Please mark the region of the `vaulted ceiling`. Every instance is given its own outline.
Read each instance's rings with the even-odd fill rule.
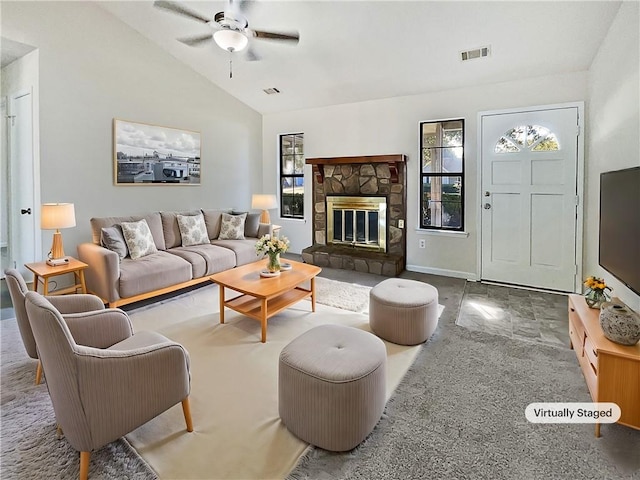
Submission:
[[[250,28],[279,31],[298,30],[301,39],[296,46],[265,40],[251,39],[251,45],[263,60],[249,62],[242,52],[230,54],[211,42],[200,48],[186,46],[175,38],[211,32],[209,25],[153,7],[152,1],[100,2],[101,6],[181,61],[260,113],[266,113],[316,107],[438,91],[448,89],[584,70],[588,69],[620,6],[619,1],[512,1],[508,2],[408,1],[261,1],[250,2],[247,16]],[[208,17],[225,9],[225,1],[190,1],[183,4]],[[490,57],[464,62],[460,60],[460,51],[490,46]],[[268,95],[262,90],[274,87],[281,91],[278,95]],[[233,59],[233,78],[229,78],[229,59]]]

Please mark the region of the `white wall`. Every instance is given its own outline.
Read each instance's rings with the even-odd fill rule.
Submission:
[[[639,46],[640,4],[636,1],[625,1],[621,7],[589,70],[588,81],[588,114],[587,161],[585,176],[585,193],[584,270],[587,275],[603,276],[607,284],[613,288],[613,295],[618,296],[633,309],[640,312],[640,298],[598,265],[599,191],[599,178],[601,172],[621,169],[640,165],[640,107]]]
[[[261,115],[224,92],[96,5],[85,2],[3,2],[1,24],[3,37],[39,48],[40,72],[41,202],[71,202],[75,204],[77,227],[63,231],[66,254],[75,254],[77,244],[91,239],[89,221],[90,217],[130,214],[159,210],[175,210],[202,207],[225,207],[250,208],[251,194],[262,189],[261,138]],[[113,117],[202,132],[202,169],[201,186],[113,186],[112,121]],[[43,256],[50,246],[52,232],[44,231],[43,236]]]
[[[408,216],[407,221],[407,269],[471,278],[476,278],[478,235],[476,221],[479,196],[477,189],[478,162],[477,147],[477,115],[479,111],[560,103],[585,100],[587,89],[587,72],[567,74],[418,95],[321,108],[265,115],[263,121],[264,192],[276,193],[278,184],[277,173],[278,134],[304,131],[306,157],[322,157],[403,153],[408,156],[407,173]],[[417,231],[419,211],[419,121],[464,117],[466,130],[465,147],[465,224],[468,236],[430,234]],[[282,233],[291,240],[293,252],[311,245],[311,168],[305,171],[305,214],[307,223],[282,219],[277,220],[283,227]],[[419,238],[426,238],[426,249],[418,249]]]

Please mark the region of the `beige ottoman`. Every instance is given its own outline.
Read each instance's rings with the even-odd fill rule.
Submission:
[[[324,449],[332,451],[345,451],[353,449],[367,437],[381,417],[386,401],[386,348],[380,339],[368,332],[355,328],[336,325],[322,325],[312,329],[290,342],[280,353],[278,388],[280,417],[288,429],[300,439]]]
[[[437,327],[438,317],[438,292],[436,288],[423,282],[397,278],[391,278],[383,281],[370,290],[369,320],[371,329],[378,336],[388,341],[402,345],[415,345],[425,342],[433,333]]]

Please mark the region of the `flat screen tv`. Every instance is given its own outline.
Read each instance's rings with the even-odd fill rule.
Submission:
[[[599,239],[599,264],[606,270],[622,282],[635,293],[640,295],[640,166],[621,170],[601,173],[600,180],[600,216]]]

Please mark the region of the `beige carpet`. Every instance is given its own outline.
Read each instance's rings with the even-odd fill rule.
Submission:
[[[267,343],[260,344],[260,323],[228,309],[225,325],[219,325],[218,286],[209,286],[179,297],[130,313],[135,330],[155,330],[184,345],[190,353],[192,382],[191,403],[195,432],[186,433],[181,407],[176,406],[127,436],[133,446],[162,479],[282,479],[290,472],[308,445],[290,434],[279,419],[277,400],[277,379],[278,357],[283,347],[296,337],[315,326],[323,324],[340,324],[368,330],[368,316],[319,304],[314,314],[310,310],[310,302],[302,301],[269,320]],[[389,398],[418,353],[420,347],[407,347],[386,343],[388,358],[387,398]]]

